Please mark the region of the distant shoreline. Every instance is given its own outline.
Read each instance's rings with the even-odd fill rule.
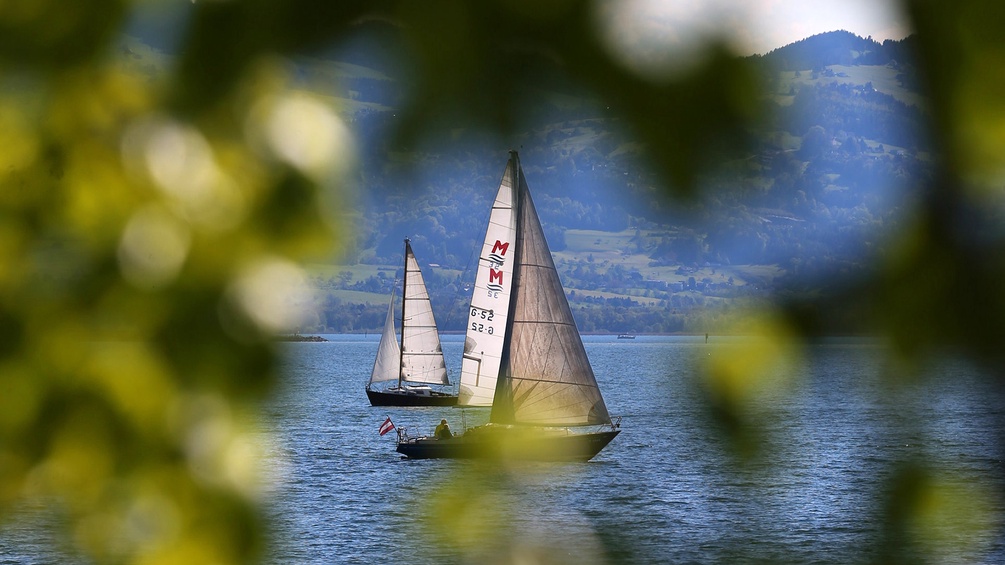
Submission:
[[[296,334],[292,335],[283,335],[274,337],[275,341],[298,342],[327,342],[328,340],[318,335],[305,335]]]

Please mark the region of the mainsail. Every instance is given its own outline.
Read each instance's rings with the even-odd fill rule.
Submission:
[[[499,374],[490,420],[494,423],[557,426],[607,424],[611,421],[562,286],[516,153],[512,151],[507,170],[514,171],[516,232],[512,257],[513,273],[509,312],[500,363]]]
[[[400,375],[399,364],[401,360],[400,350],[396,336],[393,311],[394,293],[392,292],[385,323],[379,344],[370,380],[370,384],[387,381],[398,380]]]
[[[469,313],[462,363],[458,404],[464,406],[491,406],[495,392],[510,302],[510,290],[512,282],[515,231],[514,196],[515,162],[510,160],[503,175],[491,212],[481,253]]]
[[[401,365],[401,381],[450,385],[430,301],[419,266],[410,246],[410,242],[405,239],[405,263],[402,314]]]

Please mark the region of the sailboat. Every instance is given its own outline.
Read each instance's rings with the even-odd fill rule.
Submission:
[[[366,393],[372,406],[452,406],[457,403],[458,395],[431,387],[436,384],[440,388],[450,386],[438,333],[424,281],[408,238],[404,242],[404,268],[402,298],[402,329],[399,343],[396,334],[393,305],[395,300],[393,292],[370,379],[366,386]],[[374,385],[389,382],[394,384],[382,387]]]
[[[492,404],[488,423],[447,439],[400,435],[395,450],[408,458],[473,458],[589,461],[620,433],[620,421],[613,421],[607,410],[547,244],[517,153],[512,151],[493,206],[470,308],[459,394],[462,405]]]

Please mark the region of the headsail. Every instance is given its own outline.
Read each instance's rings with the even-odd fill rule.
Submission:
[[[611,423],[610,418],[573,317],[516,153],[512,151],[510,162],[515,174],[514,183],[517,188],[515,206],[517,222],[513,278],[505,343],[490,421],[495,423],[563,426]]]
[[[369,383],[371,384],[388,381],[397,380],[399,375],[400,351],[395,330],[393,309],[394,299],[394,293],[392,293],[387,315]]]
[[[470,307],[462,363],[458,405],[466,406],[490,406],[493,402],[510,301],[510,291],[512,280],[515,233],[514,194],[515,164],[512,159],[507,165],[494,201],[481,253]]]
[[[405,266],[403,300],[401,359],[401,381],[450,385],[430,301],[419,266],[411,249],[410,242],[405,239]]]

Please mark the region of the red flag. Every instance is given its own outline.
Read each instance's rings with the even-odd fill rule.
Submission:
[[[379,429],[379,435],[382,436],[396,428],[389,417],[387,418],[381,425]]]

